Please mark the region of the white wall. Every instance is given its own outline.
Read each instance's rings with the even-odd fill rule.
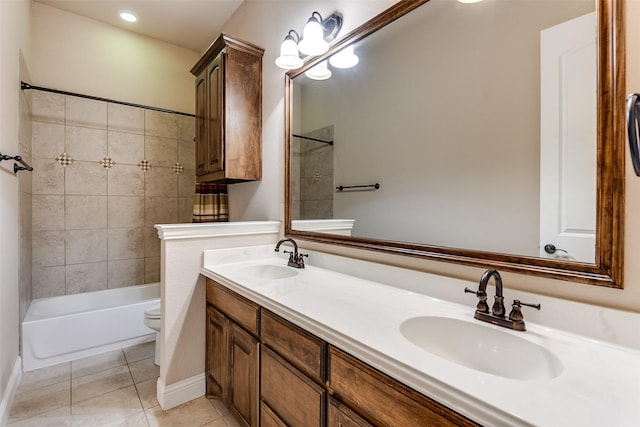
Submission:
[[[18,218],[18,180],[12,169],[13,162],[1,162],[0,167],[0,423],[2,423],[3,411],[8,409],[2,405],[8,405],[7,390],[19,352],[19,286],[18,257],[19,253],[18,236],[19,225]],[[2,0],[0,6],[0,153],[14,155],[18,154],[20,74],[20,50],[28,61],[29,55],[29,44],[30,0]]]
[[[199,53],[130,32],[39,3],[33,3],[32,26],[33,55],[30,67],[33,84],[83,94],[173,110],[188,113],[194,113],[195,103],[194,78],[189,71],[199,58]]]
[[[276,67],[273,62],[277,56],[280,43],[288,30],[294,28],[299,31],[310,13],[316,9],[322,14],[329,14],[337,10],[345,15],[345,27],[344,34],[395,2],[336,1],[309,2],[247,0],[227,23],[224,31],[265,47],[263,90],[263,181],[230,186],[230,208],[231,220],[260,219],[281,219],[284,200],[284,76],[284,72]],[[634,177],[628,163],[626,184],[625,275],[625,290],[619,290],[516,274],[504,274],[505,286],[557,297],[640,312],[640,265],[635,258],[640,249],[640,178]],[[369,251],[363,251],[319,244],[303,243],[308,248],[342,254],[472,280],[479,279],[482,270],[445,263],[395,256]],[[634,26],[636,20],[640,18],[640,2],[625,2],[627,10],[627,66],[628,92],[640,90],[640,45],[640,28]]]

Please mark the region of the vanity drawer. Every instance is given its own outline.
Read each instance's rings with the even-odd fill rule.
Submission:
[[[269,347],[286,360],[308,376],[320,384],[324,383],[326,376],[326,356],[326,343],[322,340],[303,330],[297,326],[268,311],[263,309],[261,317],[261,342]]]
[[[328,404],[327,427],[372,427],[372,425],[338,401],[331,397],[330,396]]]
[[[258,335],[259,327],[259,306],[254,303],[208,278],[206,280],[206,294],[207,302],[215,307],[249,332],[256,336]]]
[[[324,426],[326,394],[325,390],[283,359],[262,344],[261,349],[261,406],[267,406],[280,422],[291,427],[303,427]]]
[[[475,423],[402,384],[388,376],[364,364],[358,360],[335,348],[329,346],[329,389],[336,397],[378,424],[386,426],[477,426]]]

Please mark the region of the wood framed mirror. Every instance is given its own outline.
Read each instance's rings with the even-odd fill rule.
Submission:
[[[518,192],[506,197],[504,192],[487,187],[483,199],[496,208],[498,213],[493,213],[476,206],[467,207],[459,202],[450,207],[447,216],[473,217],[478,219],[463,234],[468,236],[479,230],[476,241],[459,243],[453,237],[453,229],[464,229],[461,219],[452,225],[451,229],[437,225],[436,228],[444,230],[445,238],[428,237],[415,237],[432,222],[429,218],[435,218],[435,214],[425,215],[414,225],[400,215],[411,210],[404,205],[396,213],[390,210],[382,212],[373,201],[375,191],[355,195],[351,200],[359,200],[360,206],[353,206],[349,209],[319,209],[314,216],[301,215],[300,198],[300,183],[305,178],[320,182],[323,174],[330,175],[327,180],[332,201],[337,207],[346,195],[335,188],[344,184],[373,184],[377,179],[376,170],[381,174],[387,167],[373,167],[369,176],[359,175],[356,182],[335,182],[339,174],[346,176],[345,170],[356,169],[344,166],[343,157],[330,159],[331,166],[318,172],[308,171],[300,175],[300,152],[291,148],[299,142],[299,134],[333,142],[333,121],[315,123],[304,128],[298,113],[302,96],[299,83],[304,84],[304,73],[349,45],[355,46],[357,51],[366,52],[366,43],[379,43],[383,34],[399,34],[406,23],[418,23],[420,27],[438,28],[437,22],[444,22],[444,7],[452,7],[451,13],[461,14],[461,8],[470,6],[447,0],[405,0],[398,3],[333,43],[326,54],[306,59],[302,68],[286,72],[285,83],[285,236],[316,242],[390,253],[484,268],[496,268],[500,270],[616,288],[623,288],[624,202],[625,154],[625,119],[624,115],[625,95],[624,1],[618,0],[592,0],[593,16],[597,34],[594,38],[595,68],[593,79],[597,89],[593,102],[593,151],[574,150],[570,156],[563,151],[565,158],[572,158],[576,152],[588,152],[593,161],[593,192],[586,192],[593,205],[590,251],[586,258],[562,256],[547,257],[542,251],[546,243],[539,229],[547,225],[543,204],[541,192],[530,197],[538,211],[534,208],[530,218],[526,219],[531,227],[522,227],[516,222],[527,216],[518,214],[518,207],[527,204],[516,199]],[[526,101],[532,103],[538,112],[527,115],[534,116],[535,120],[516,131],[523,137],[507,136],[504,124],[514,122],[519,116],[509,120],[508,115],[515,108],[504,101],[521,92],[528,93],[522,82],[518,82],[519,91],[509,90],[506,95],[495,95],[491,92],[483,98],[473,97],[474,102],[481,103],[495,97],[506,105],[502,124],[485,131],[469,125],[478,134],[503,135],[507,145],[499,145],[491,155],[493,162],[482,162],[475,171],[473,166],[465,166],[465,171],[470,171],[466,186],[484,176],[483,170],[499,170],[503,167],[505,172],[497,177],[500,182],[517,181],[515,169],[523,171],[526,167],[514,166],[517,162],[504,156],[505,149],[530,136],[538,140],[538,146],[545,140],[544,109],[539,106],[544,103],[544,83],[533,84],[532,95],[523,96]],[[301,219],[332,219],[336,218],[355,220],[354,233],[345,235],[294,226],[294,222]],[[386,129],[410,128],[407,123],[421,121],[431,107],[423,105],[404,112],[400,103],[391,103],[391,109],[399,110],[404,122],[400,124],[392,121],[393,112],[382,113],[377,117],[369,117],[370,122],[383,121]],[[542,177],[548,175],[548,169],[541,165],[544,149],[538,151],[517,149],[525,159],[537,169],[529,174],[535,178],[527,180],[534,193],[545,185]],[[372,221],[363,217],[351,217],[347,214],[362,209],[380,213],[378,217],[385,217],[399,223],[410,224],[404,234],[386,235],[379,230],[394,228],[385,223]],[[378,202],[393,207],[398,201],[381,190],[390,188],[393,180],[409,169],[420,169],[421,162],[417,166],[404,163],[386,182],[380,182],[380,196]],[[347,132],[358,126],[340,126],[336,124],[335,143],[336,156],[340,155],[338,146],[355,145],[358,135]],[[512,247],[512,242],[501,246],[492,244],[503,236],[517,236],[513,239],[517,244],[527,239],[518,237],[518,230],[527,228],[533,239],[539,239],[524,249]],[[489,53],[471,51],[471,53],[458,54],[456,58],[491,58],[495,62],[487,69],[505,71],[505,76],[518,73],[515,66],[497,67],[495,56]],[[434,193],[439,189],[454,194],[449,187],[450,177],[437,176],[437,179],[411,178],[407,181],[417,182],[424,187],[433,182]],[[367,97],[372,92],[385,92],[385,85],[390,79],[377,76],[368,85]],[[417,207],[416,212],[424,208],[419,205],[426,198],[436,199],[433,193],[426,196],[412,189],[411,200]],[[340,93],[336,87],[315,85],[321,89],[315,92],[333,95],[334,104],[338,106]],[[366,134],[367,150],[374,150],[373,139],[385,133],[382,128]],[[543,81],[544,67],[540,52],[534,51],[537,76]],[[455,49],[444,42],[448,37],[436,37],[432,35],[421,40],[438,40],[442,51]],[[414,141],[414,148],[430,137],[430,132],[424,132],[415,137],[401,138]],[[398,79],[411,90],[402,96],[410,96],[420,81],[412,80],[410,85],[404,77]],[[557,18],[561,23],[573,22],[586,15],[587,10],[579,12],[577,17],[572,16]],[[412,64],[413,55],[409,55],[403,68],[424,71],[425,67]],[[362,74],[352,74],[349,84],[356,87],[356,82],[367,81]],[[439,146],[455,146],[456,142],[446,133]],[[477,150],[463,148],[457,153],[464,153],[470,158],[480,154]],[[431,82],[437,80],[438,85],[447,87],[455,85],[429,77],[425,74],[424,81]],[[475,16],[476,23],[496,15],[497,9],[487,11],[492,15]],[[495,218],[497,223],[505,224],[503,229],[493,228],[485,218]],[[438,100],[436,111],[445,110],[450,101]],[[506,27],[515,28],[528,19],[511,20]],[[543,31],[535,30],[536,43],[543,44]],[[429,98],[434,89],[432,84],[430,89],[421,90],[422,98]],[[476,84],[472,87],[488,90],[497,85],[489,84]],[[363,58],[357,67],[384,68],[381,66],[373,67]],[[471,62],[477,76],[483,76],[478,63]],[[365,230],[368,220],[370,229],[377,231],[360,232],[356,227],[361,224]],[[395,148],[415,157],[421,156],[406,148]],[[506,209],[516,212],[512,217],[501,216]],[[397,143],[393,140],[385,140],[387,149]],[[575,198],[560,202],[571,207]],[[336,107],[334,116],[347,114]],[[575,64],[568,63],[567,68],[576,67],[581,64],[579,59]],[[459,114],[470,118],[470,110],[464,110]],[[513,230],[506,226],[513,217],[514,222]],[[322,104],[321,110],[327,111],[334,108]],[[389,162],[391,151],[381,156]],[[473,109],[474,116],[479,114],[485,109]],[[473,197],[479,191],[471,189],[472,193],[465,200]],[[477,13],[466,9],[467,15],[473,17]],[[356,106],[362,104],[349,104],[350,110],[357,110]],[[538,7],[546,2],[531,0]],[[368,154],[364,154],[360,161],[366,163]],[[447,129],[466,126],[458,125],[448,125]],[[413,54],[424,49],[413,47]],[[574,208],[578,213],[591,210]],[[482,152],[491,151],[478,144]],[[467,22],[462,28],[474,27]],[[395,64],[405,60],[394,58]],[[422,169],[435,170],[434,165]],[[429,13],[435,14],[433,19],[427,17]],[[365,177],[370,177],[371,183],[364,181]],[[438,58],[437,64],[447,62]],[[535,44],[537,49],[544,50],[539,44]],[[305,96],[313,91],[305,89]],[[527,126],[532,126],[533,131],[527,131]],[[437,158],[438,163],[449,164]],[[434,204],[438,210],[443,205]],[[509,41],[510,37],[498,36]],[[493,0],[485,0],[486,6]],[[403,50],[396,47],[394,53]],[[572,2],[557,2],[565,5]],[[559,173],[553,169],[551,175]],[[379,46],[373,50],[382,51]],[[356,119],[348,119],[354,124]],[[314,118],[323,114],[314,114]],[[463,206],[456,210],[454,206]],[[494,2],[504,4],[511,2]],[[423,115],[415,115],[416,111]],[[465,172],[457,172],[459,176]],[[313,111],[312,107],[305,110]]]

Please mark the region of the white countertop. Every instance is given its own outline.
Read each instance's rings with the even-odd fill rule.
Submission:
[[[543,326],[527,321],[527,332],[518,332],[481,322],[485,326],[531,341],[549,350],[561,360],[564,369],[558,377],[546,380],[515,380],[474,370],[439,357],[414,345],[400,333],[400,324],[408,319],[421,316],[443,316],[474,322],[475,298],[471,298],[468,305],[463,305],[311,265],[311,259],[305,269],[297,269],[294,277],[270,280],[246,275],[242,269],[252,265],[286,265],[286,255],[273,253],[273,247],[253,247],[226,250],[206,251],[202,273],[382,371],[450,408],[483,425],[505,425],[576,426],[640,426],[640,351],[633,348],[610,344]],[[468,281],[469,288],[477,289],[477,284]],[[525,321],[528,313],[524,308]]]

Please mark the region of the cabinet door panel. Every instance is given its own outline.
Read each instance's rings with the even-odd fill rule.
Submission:
[[[224,170],[223,130],[224,112],[223,106],[224,100],[223,84],[224,80],[224,52],[222,52],[211,64],[207,69],[207,84],[208,108],[207,119],[208,117],[207,132],[208,136],[207,141],[208,155],[206,169],[207,174]]]
[[[266,347],[261,345],[261,399],[277,416],[282,422],[291,427],[303,427],[324,426],[326,392],[320,387],[283,359]]]
[[[235,413],[246,426],[259,426],[259,420],[258,403],[259,401],[259,357],[260,353],[259,342],[249,334],[240,328],[238,325],[231,323],[230,331],[231,351],[230,370],[231,368],[231,382],[229,400],[230,410]]]
[[[225,401],[228,390],[228,381],[229,377],[228,364],[228,350],[229,346],[228,327],[228,321],[225,316],[220,313],[211,306],[207,306],[206,348],[207,348],[206,366],[207,380],[207,396],[221,398]]]
[[[207,70],[204,71],[196,77],[196,115],[195,119],[196,129],[196,174],[199,176],[206,173],[208,155],[204,141],[206,141],[207,131],[206,127],[207,121],[207,90],[206,86],[207,80]]]

